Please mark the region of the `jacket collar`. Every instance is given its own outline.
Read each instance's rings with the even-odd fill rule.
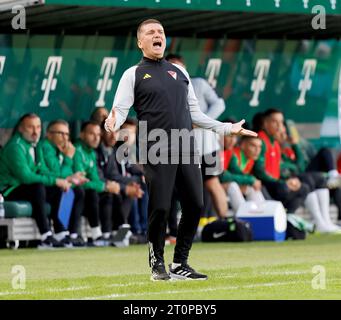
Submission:
[[[84,140],[78,139],[77,139],[77,142],[80,146],[81,144],[82,149],[89,153],[93,151],[93,149],[87,145],[86,144],[86,143],[82,141]]]
[[[147,57],[143,56],[142,61],[145,62],[155,64],[159,64],[163,62],[164,61],[165,61],[164,57],[163,57],[160,59],[151,59]]]
[[[13,138],[19,139],[21,143],[23,143],[26,147],[30,148],[31,147],[35,147],[38,143],[35,144],[28,141],[27,141],[19,132],[15,134]]]

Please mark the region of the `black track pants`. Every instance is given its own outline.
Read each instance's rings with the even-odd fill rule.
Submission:
[[[148,164],[144,166],[145,168],[145,175],[148,187],[149,195],[148,218],[149,263],[151,267],[156,262],[163,261],[165,239],[168,215],[171,207],[171,203],[174,187],[176,186],[182,210],[182,215],[178,226],[177,241],[174,254],[174,262],[180,263],[187,261],[189,253],[203,208],[203,186],[201,172],[198,164],[162,164],[154,165]]]

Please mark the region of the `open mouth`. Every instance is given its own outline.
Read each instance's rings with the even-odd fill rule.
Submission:
[[[153,43],[153,47],[160,48],[161,48],[162,44],[161,41],[157,41]]]

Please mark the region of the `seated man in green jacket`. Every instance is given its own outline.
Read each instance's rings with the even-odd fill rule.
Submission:
[[[84,242],[80,234],[80,227],[81,215],[83,210],[84,200],[84,190],[78,186],[88,181],[87,180],[82,172],[73,172],[73,165],[75,148],[69,139],[69,124],[63,120],[56,120],[48,124],[46,138],[39,142],[38,147],[41,152],[37,153],[42,156],[48,170],[45,174],[65,179],[74,185],[73,189],[75,196],[72,210],[69,222],[68,230],[70,235],[70,240],[73,246],[84,246]],[[54,229],[57,234],[63,227],[59,221],[58,223],[54,224]]]
[[[1,151],[0,160],[0,191],[4,196],[6,201],[30,201],[33,210],[32,214],[41,233],[42,247],[58,247],[69,246],[70,244],[67,238],[59,239],[62,241],[57,241],[52,235],[48,218],[45,211],[45,201],[51,205],[51,217],[55,225],[58,221],[58,212],[60,199],[63,191],[67,190],[71,187],[71,183],[64,179],[49,175],[45,175],[41,173],[47,170],[43,158],[38,155],[39,150],[36,147],[41,135],[41,119],[35,114],[26,114],[20,119],[12,137]]]
[[[106,192],[114,194],[120,194],[120,186],[117,182],[108,180],[107,182],[100,179],[98,171],[96,154],[95,149],[99,146],[101,137],[101,129],[99,124],[93,121],[86,121],[81,128],[80,139],[75,143],[76,151],[74,158],[74,172],[84,172],[88,181],[82,186],[85,191],[84,214],[88,219],[91,228],[93,245],[98,246],[106,245],[107,243],[102,234],[100,226],[99,211],[99,193]]]

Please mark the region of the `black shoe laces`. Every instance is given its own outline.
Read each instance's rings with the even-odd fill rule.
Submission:
[[[184,264],[180,267],[183,269],[187,271],[194,272],[196,272],[194,269],[187,264]]]
[[[158,263],[153,269],[158,271],[159,272],[166,273],[166,269],[164,264],[162,263]]]

